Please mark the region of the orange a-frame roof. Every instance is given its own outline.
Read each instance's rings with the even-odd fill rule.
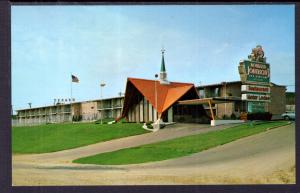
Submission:
[[[199,96],[196,90],[196,89],[192,83],[188,83],[170,82],[170,84],[160,84],[160,82],[156,80],[152,80],[133,78],[128,78],[127,83],[126,91],[127,92],[129,82],[133,84],[136,89],[149,101],[157,111],[160,114],[164,112],[179,99],[190,90],[193,89],[199,99]],[[157,103],[156,105],[156,100],[155,93],[157,93]],[[125,94],[125,99],[126,101],[126,93]],[[124,106],[126,102],[125,100],[124,102]]]

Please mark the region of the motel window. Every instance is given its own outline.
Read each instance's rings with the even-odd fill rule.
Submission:
[[[235,103],[235,111],[238,111],[236,109],[239,108],[240,108],[240,112],[246,112],[247,110],[246,102],[244,101],[240,101]]]
[[[219,97],[220,95],[220,88],[218,87],[214,89],[214,97]]]
[[[246,112],[248,110],[247,106],[247,102],[245,101],[243,101],[241,107],[242,105],[242,107],[241,111],[244,112]]]
[[[234,108],[235,112],[243,112],[247,111],[246,102],[244,101],[238,101],[234,102]]]
[[[204,98],[205,96],[204,97],[205,93],[204,95],[204,89],[200,89],[202,90],[199,90],[199,94],[200,98]]]
[[[214,92],[215,91],[211,88],[208,88],[207,90],[206,88],[205,97],[212,97]]]
[[[233,102],[234,106],[235,112],[237,112],[241,111],[241,102],[235,102],[234,104]]]

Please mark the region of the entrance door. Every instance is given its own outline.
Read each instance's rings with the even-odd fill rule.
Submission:
[[[191,123],[209,123],[210,121],[210,119],[207,114],[205,110],[202,105],[178,105],[178,104],[173,106],[173,112],[174,122]]]

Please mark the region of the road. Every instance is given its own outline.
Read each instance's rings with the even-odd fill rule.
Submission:
[[[176,137],[206,132],[212,129],[224,129],[224,126],[214,128],[205,126],[195,127],[195,125],[187,126],[178,125],[160,132],[147,134],[125,138],[60,152],[34,155],[21,155],[13,156],[13,185],[121,185],[156,184],[229,184],[278,183],[295,183],[294,171],[290,169],[295,166],[295,124],[286,126],[270,130],[266,132],[248,137],[189,156],[170,160],[141,164],[122,166],[108,166],[86,165],[70,163],[73,159],[101,152],[110,151],[126,147],[134,146],[151,142],[169,139]]]

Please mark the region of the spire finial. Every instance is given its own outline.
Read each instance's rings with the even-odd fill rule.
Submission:
[[[160,83],[163,84],[169,84],[169,82],[167,80],[167,75],[165,65],[164,56],[165,50],[163,46],[162,47],[161,51],[162,53],[162,60],[161,64],[160,77]]]
[[[161,50],[162,54],[162,58],[161,67],[161,72],[165,72],[166,71],[165,67],[164,54],[165,50],[163,46]]]
[[[161,51],[162,53],[163,56],[165,51],[164,46],[163,45]]]

